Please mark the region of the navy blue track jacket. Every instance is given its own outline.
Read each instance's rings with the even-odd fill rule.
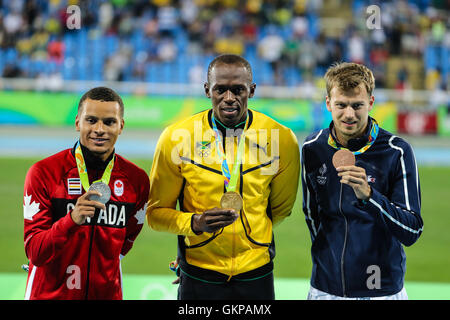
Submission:
[[[376,140],[365,152],[356,155],[356,165],[365,169],[372,192],[371,198],[365,203],[357,199],[353,190],[349,185],[342,184],[332,163],[332,158],[337,149],[327,143],[333,125],[332,121],[330,127],[311,134],[306,138],[302,148],[302,167],[303,209],[312,240],[311,252],[313,263],[311,286],[324,292],[343,297],[371,297],[395,294],[402,289],[406,268],[406,258],[402,245],[410,246],[418,239],[423,229],[423,222],[420,214],[421,200],[418,171],[412,148],[406,141],[380,128]],[[371,127],[375,123],[370,116],[366,136],[350,140],[348,146],[351,151],[358,150],[367,143]]]

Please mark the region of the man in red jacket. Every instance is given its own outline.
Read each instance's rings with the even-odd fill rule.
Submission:
[[[67,149],[34,164],[27,173],[24,190],[24,243],[26,254],[29,260],[29,267],[25,299],[122,299],[121,271],[120,260],[131,248],[143,225],[149,190],[149,179],[144,171],[114,152],[114,145],[124,126],[122,100],[118,94],[109,88],[99,87],[90,90],[80,99],[75,124],[80,136],[79,140],[72,149]]]

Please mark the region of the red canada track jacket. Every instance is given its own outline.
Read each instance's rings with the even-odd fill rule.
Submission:
[[[120,256],[125,255],[131,248],[135,239],[141,230],[144,222],[149,190],[149,180],[146,173],[131,162],[116,154],[114,166],[109,184],[111,191],[111,199],[106,204],[106,211],[97,209],[95,215],[80,226],[74,223],[70,214],[77,200],[84,192],[78,174],[73,148],[62,151],[34,164],[27,173],[24,189],[24,241],[25,251],[29,261],[29,268],[25,299],[122,299]],[[104,169],[93,164],[90,168],[88,159],[85,155],[90,183],[101,178]]]

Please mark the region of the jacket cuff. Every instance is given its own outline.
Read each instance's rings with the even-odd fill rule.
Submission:
[[[191,219],[191,224],[190,224],[192,232],[196,235],[201,235],[203,232],[202,231],[198,232],[194,231],[193,226],[193,222],[195,214],[192,214]]]
[[[67,239],[67,236],[78,228],[79,226],[72,220],[71,215],[72,210],[68,212],[68,214],[59,220],[54,224],[55,228],[55,236],[60,237]]]

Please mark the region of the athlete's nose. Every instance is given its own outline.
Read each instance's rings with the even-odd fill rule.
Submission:
[[[94,126],[94,128],[93,128],[95,133],[99,135],[103,134],[105,132],[104,129],[104,125],[102,121],[97,121]]]
[[[230,103],[230,104],[234,102],[235,98],[234,94],[230,91],[232,90],[227,90],[225,94],[224,100],[226,103]]]
[[[355,110],[350,106],[349,106],[344,109],[344,119],[346,119],[351,120],[355,118]]]

